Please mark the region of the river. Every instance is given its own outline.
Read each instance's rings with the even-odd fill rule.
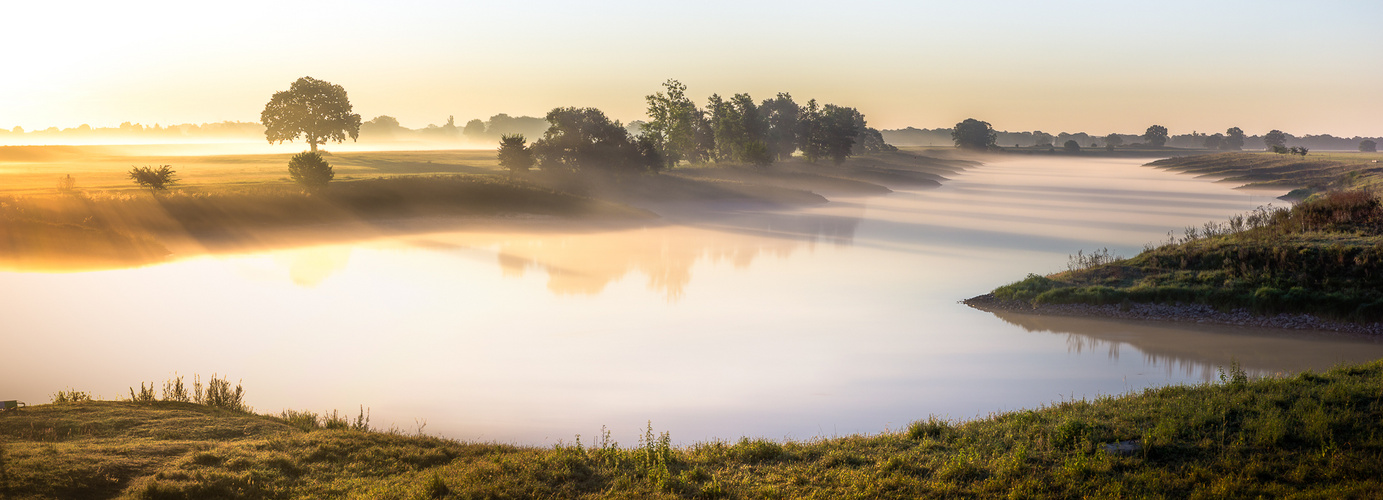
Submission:
[[[1128,257],[1175,231],[1275,201],[1274,195],[1141,166],[1142,160],[1018,157],[967,169],[935,189],[847,199],[803,210],[728,212],[622,229],[563,229],[560,223],[517,231],[474,229],[244,254],[191,256],[148,267],[60,274],[0,272],[5,315],[0,375],[0,398],[43,403],[58,389],[71,387],[115,399],[140,383],[214,372],[242,382],[256,412],[339,409],[354,416],[360,404],[370,408],[372,426],[468,440],[547,445],[581,436],[588,444],[604,425],[621,444],[632,445],[648,423],[680,443],[747,437],[796,440],[893,430],[930,415],[958,419],[1164,385],[1208,382],[1233,359],[1257,376],[1383,358],[1381,343],[1303,333],[984,313],[957,303],[1028,274],[1063,270],[1069,254],[1103,248]]]

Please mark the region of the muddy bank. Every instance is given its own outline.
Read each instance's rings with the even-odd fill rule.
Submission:
[[[1010,311],[1038,315],[1111,318],[1150,321],[1223,325],[1326,332],[1375,338],[1383,335],[1383,323],[1373,323],[1363,324],[1330,320],[1306,314],[1257,315],[1243,308],[1225,312],[1206,305],[1190,304],[1179,304],[1175,305],[1140,303],[1095,305],[1087,304],[1034,304],[1024,301],[999,299],[988,293],[961,301],[966,305],[985,312]]]

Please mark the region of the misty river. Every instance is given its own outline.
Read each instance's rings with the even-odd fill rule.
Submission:
[[[1066,400],[1213,380],[1217,369],[1237,359],[1252,374],[1287,372],[1383,358],[1383,344],[1307,333],[980,312],[957,302],[1026,276],[1064,270],[1070,253],[1104,248],[1127,257],[1185,227],[1277,202],[1275,195],[1140,166],[1145,160],[1018,157],[969,168],[933,189],[836,200],[820,206],[793,211],[736,211],[670,220],[635,229],[563,228],[561,222],[507,233],[494,227],[257,253],[190,257],[143,268],[59,274],[0,272],[5,331],[0,368],[0,398],[46,404],[55,391],[71,387],[107,398],[126,397],[130,385],[214,372],[244,383],[247,402],[260,413],[370,409],[372,426],[460,439],[546,445],[580,436],[589,444],[605,425],[622,445],[633,445],[648,422],[678,443],[745,437],[804,439],[899,429],[930,415],[964,419]]]

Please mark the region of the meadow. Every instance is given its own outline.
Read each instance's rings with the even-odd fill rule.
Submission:
[[[500,169],[493,150],[339,152],[326,155],[337,177],[323,192],[311,194],[289,180],[286,168],[289,154],[187,154],[197,150],[189,146],[0,146],[0,264],[11,269],[77,270],[140,265],[217,249],[293,245],[311,238],[345,239],[419,230],[418,221],[433,221],[420,230],[463,227],[485,218],[548,217],[643,224],[667,207],[694,211],[727,202],[766,207],[824,203],[823,194],[878,194],[890,191],[884,184],[931,187],[969,162],[929,158],[913,153],[884,153],[853,159],[838,167],[793,160],[766,169],[737,164],[700,165],[659,175],[618,176],[596,172],[583,174],[538,171],[511,173]],[[130,167],[171,165],[177,181],[161,193],[142,189],[129,179]],[[206,152],[227,148],[208,146]]]

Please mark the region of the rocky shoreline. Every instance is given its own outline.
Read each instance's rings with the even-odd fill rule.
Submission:
[[[1383,337],[1383,323],[1364,324],[1329,320],[1306,314],[1281,314],[1268,316],[1255,314],[1245,309],[1239,309],[1223,312],[1209,306],[1196,304],[1160,304],[1138,303],[1101,305],[1081,304],[1037,304],[1016,300],[1001,300],[989,293],[961,301],[966,305],[985,311],[1004,310],[1039,315],[1091,317],[1152,321],[1176,322],[1284,329],[1334,333],[1375,338]]]

